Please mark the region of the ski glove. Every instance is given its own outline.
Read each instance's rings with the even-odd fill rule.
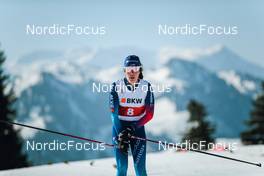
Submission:
[[[118,147],[123,153],[128,154],[128,150],[130,141],[130,136],[132,136],[134,132],[134,129],[131,127],[127,127],[127,128],[119,133],[118,138]]]

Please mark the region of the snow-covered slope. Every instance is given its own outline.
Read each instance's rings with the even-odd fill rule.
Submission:
[[[242,94],[246,94],[250,95],[254,97],[257,94],[255,93],[260,91],[260,89],[259,85],[261,84],[261,80],[252,76],[248,74],[243,73],[234,71],[235,70],[221,70],[223,71],[219,71],[217,74],[219,78],[224,80],[227,84],[235,88]]]
[[[155,175],[156,176],[173,176],[177,175],[184,176],[224,176],[232,176],[236,175],[243,176],[262,176],[264,172],[264,168],[245,164],[201,154],[190,152],[185,152],[163,151],[165,152],[151,153],[147,154],[147,171],[149,176]],[[102,159],[82,161],[39,166],[28,168],[9,170],[0,172],[0,176],[9,176],[13,175],[18,176],[45,176],[49,175],[56,176],[81,176],[85,175],[100,176],[110,176],[116,174],[116,168],[112,166],[116,163],[114,158],[105,158],[107,159]],[[258,146],[240,146],[238,150],[233,153],[225,152],[217,152],[217,154],[247,160],[258,163],[259,162],[264,162],[264,148],[263,144]],[[129,161],[128,175],[130,176],[135,175],[132,162],[132,158],[130,156]]]

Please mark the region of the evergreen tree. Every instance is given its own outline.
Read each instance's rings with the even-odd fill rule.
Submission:
[[[204,106],[198,102],[194,100],[190,100],[189,104],[188,104],[187,108],[190,114],[190,116],[188,122],[190,123],[191,127],[188,132],[184,135],[183,140],[184,143],[187,140],[191,144],[195,143],[199,144],[200,141],[204,141],[205,142],[201,144],[204,145],[206,147],[200,146],[201,149],[208,149],[208,143],[214,143],[215,141],[214,137],[212,136],[215,131],[215,127],[208,121],[206,119],[207,114],[206,110]]]
[[[245,131],[241,133],[241,139],[244,144],[264,144],[264,80],[262,83],[262,91],[253,102],[253,110],[251,111],[249,120],[246,121],[246,125],[248,126],[248,129]]]
[[[19,134],[19,131],[14,129],[13,125],[9,125],[5,123],[0,123],[0,170],[10,169],[14,168],[18,168],[28,166],[26,155],[22,153],[22,140]],[[9,77],[4,72],[3,65],[6,59],[3,51],[0,50],[0,120],[5,121],[10,121],[10,122],[14,121],[16,115],[16,111],[13,107],[16,100],[14,93],[12,89],[8,90],[7,89],[8,81]]]

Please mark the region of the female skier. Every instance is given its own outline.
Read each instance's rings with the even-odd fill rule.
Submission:
[[[137,176],[147,176],[145,163],[146,161],[146,141],[139,140],[135,139],[131,139],[130,136],[135,136],[139,137],[144,138],[146,137],[144,125],[153,118],[154,110],[154,98],[152,89],[151,84],[144,80],[143,79],[143,70],[142,65],[138,56],[134,55],[129,55],[131,56],[126,57],[124,63],[124,72],[125,76],[124,78],[113,83],[112,86],[110,96],[110,101],[111,115],[113,126],[112,137],[113,135],[113,143],[118,147],[115,147],[115,154],[117,166],[117,176],[127,176],[128,160],[128,150],[130,145],[130,147],[133,158],[135,172]]]

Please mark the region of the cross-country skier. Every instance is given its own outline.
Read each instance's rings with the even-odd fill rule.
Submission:
[[[110,95],[110,100],[111,116],[113,125],[113,129],[112,133],[113,137],[113,143],[118,147],[115,147],[115,154],[117,166],[117,176],[126,176],[127,172],[128,164],[128,151],[130,147],[133,158],[135,171],[137,176],[146,176],[146,142],[141,140],[131,139],[130,136],[136,136],[144,138],[146,137],[144,125],[152,119],[154,112],[154,98],[152,89],[151,84],[144,80],[143,79],[143,69],[142,65],[138,56],[134,55],[129,55],[131,56],[126,57],[124,63],[124,72],[125,76],[124,78],[113,83]]]

